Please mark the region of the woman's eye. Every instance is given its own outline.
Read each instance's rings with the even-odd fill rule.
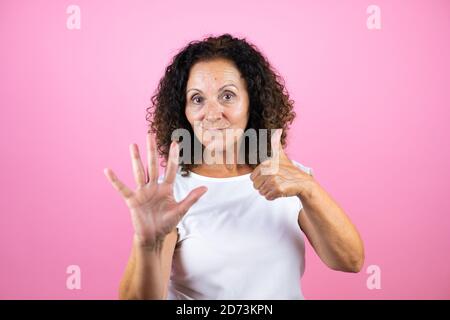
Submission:
[[[197,96],[195,96],[191,98],[192,102],[194,102],[196,104],[200,104],[202,102],[202,98],[201,97],[196,95]]]
[[[230,93],[225,93],[223,96],[224,100],[228,101],[232,99],[234,96],[234,94]]]

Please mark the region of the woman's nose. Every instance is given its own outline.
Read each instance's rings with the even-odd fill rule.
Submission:
[[[207,114],[206,117],[205,117],[208,122],[215,122],[221,119],[222,118],[221,113],[211,113],[211,112]]]
[[[215,104],[211,104],[207,106],[205,113],[205,119],[209,122],[214,122],[220,120],[222,117],[222,112],[221,107]]]

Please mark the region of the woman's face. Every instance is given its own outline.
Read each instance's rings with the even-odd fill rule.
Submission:
[[[236,143],[240,138],[247,125],[249,114],[249,100],[245,80],[241,75],[239,71],[231,61],[217,57],[216,59],[199,62],[193,65],[189,74],[186,90],[186,101],[185,114],[192,127],[197,138],[205,147],[212,148],[217,151],[223,151]],[[231,140],[229,132],[234,132]],[[225,128],[227,137],[229,138],[225,139]],[[220,141],[217,137],[223,137]]]

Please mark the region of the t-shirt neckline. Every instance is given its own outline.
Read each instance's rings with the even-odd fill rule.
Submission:
[[[189,173],[192,177],[200,180],[216,182],[222,182],[235,181],[239,181],[248,179],[251,174],[252,173],[247,173],[247,174],[229,177],[217,178],[219,177],[211,177],[200,175],[191,171]]]

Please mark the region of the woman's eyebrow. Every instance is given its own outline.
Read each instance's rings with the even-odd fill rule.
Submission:
[[[219,91],[223,90],[224,88],[228,86],[232,86],[236,88],[238,90],[239,90],[236,85],[232,84],[226,84],[220,88],[219,87]]]
[[[237,86],[233,84],[227,84],[223,85],[221,88],[220,87],[218,91],[220,91],[224,89],[224,88],[228,86],[232,86],[236,88],[238,90],[239,90]],[[190,93],[188,92],[194,90],[201,92],[201,93],[203,92],[199,89],[195,88],[191,88],[187,90],[186,93]]]

